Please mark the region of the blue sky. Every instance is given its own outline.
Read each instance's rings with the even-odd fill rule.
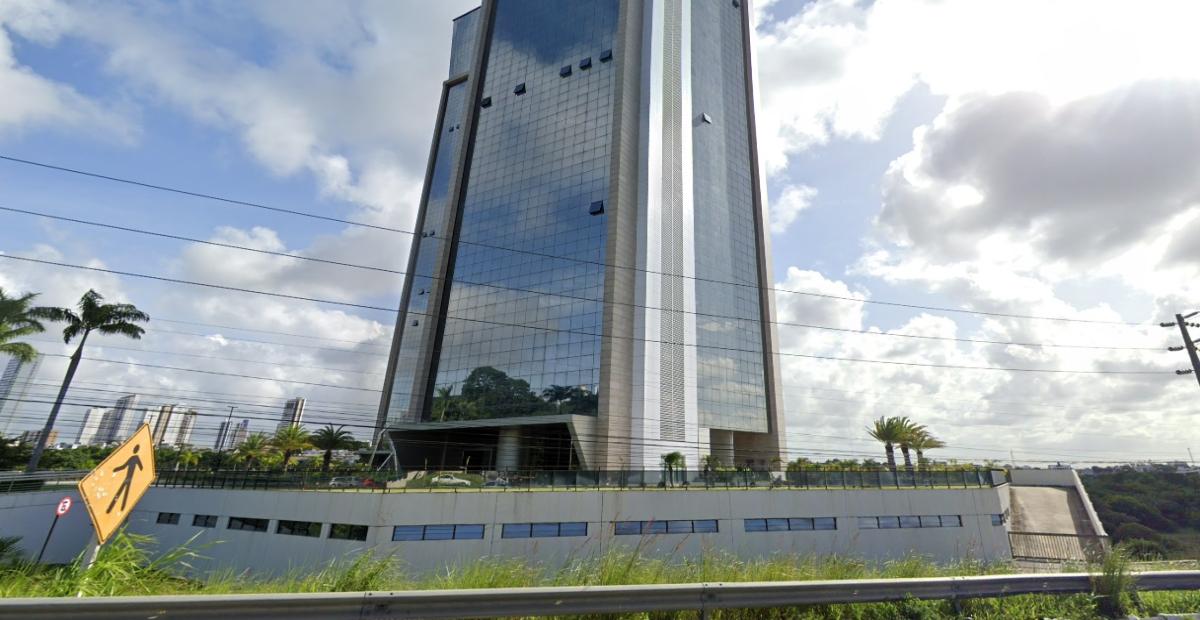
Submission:
[[[1177,5],[1150,3],[1135,14],[1116,2],[1012,3],[781,1],[759,3],[760,140],[776,227],[772,240],[776,281],[784,289],[931,306],[1126,323],[1157,322],[1195,302],[1200,224],[1194,164],[1200,161],[1200,77],[1178,51],[1196,47]],[[449,47],[450,21],[472,2],[305,3],[5,2],[0,17],[0,154],[256,202],[407,229],[411,227]],[[1184,405],[1196,387],[1167,375],[1054,374],[942,369],[786,357],[783,364],[793,457],[875,453],[861,430],[873,417],[903,413],[926,423],[950,444],[946,457],[1037,461],[1180,458],[1200,437]],[[207,325],[156,324],[202,336],[155,332],[140,343],[98,340],[93,357],[202,368],[275,380],[160,372],[112,363],[86,364],[80,400],[106,404],[128,386],[152,386],[142,404],[185,400],[215,415],[229,394],[255,396],[254,425],[265,429],[284,398],[302,394],[323,405],[313,420],[371,420],[392,315],[2,261],[0,287],[43,292],[42,303],[67,306],[89,286],[144,307],[159,318]],[[780,327],[784,352],[860,359],[1047,370],[1130,370],[1167,373],[1187,361],[1166,352],[978,345],[936,337],[1123,347],[1164,347],[1173,334],[1144,326],[1055,322],[906,309],[780,293],[780,321],[927,337],[923,339]],[[0,205],[401,270],[407,258],[408,237],[275,214],[0,161]],[[0,212],[0,252],[385,307],[397,306],[400,279]],[[63,362],[47,357],[37,388],[42,396],[52,392]],[[330,389],[285,383],[284,378],[346,386]],[[79,406],[66,414],[66,429],[83,415]],[[34,427],[35,410],[13,426]]]

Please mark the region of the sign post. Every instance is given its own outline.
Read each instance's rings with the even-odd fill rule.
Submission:
[[[94,562],[100,548],[123,523],[155,478],[156,474],[153,444],[149,425],[144,424],[136,432],[79,482],[78,489],[95,529],[95,545],[89,554],[88,567]]]
[[[68,513],[72,505],[72,501],[70,497],[63,497],[60,501],[55,510],[55,516],[48,531],[47,535],[37,557],[36,562],[40,564],[49,541],[56,525],[59,519]]]

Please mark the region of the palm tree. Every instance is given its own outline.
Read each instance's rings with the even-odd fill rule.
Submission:
[[[266,435],[262,433],[252,433],[245,438],[238,446],[235,450],[235,456],[241,460],[246,461],[248,469],[252,469],[254,465],[271,453],[273,448],[270,441]]]
[[[867,428],[869,435],[885,445],[885,451],[888,467],[892,471],[896,471],[896,464],[894,450],[894,445],[904,440],[904,427],[899,418],[893,417],[888,419],[882,416],[874,421],[872,426]]]
[[[677,451],[662,455],[662,462],[667,471],[668,479],[668,484],[673,487],[674,472],[678,469],[682,469],[686,467],[686,460],[684,455]]]
[[[436,387],[433,405],[433,415],[440,421],[445,421],[446,413],[451,407],[454,396],[453,391],[454,387],[453,384],[449,386]]]
[[[36,470],[62,404],[79,364],[88,335],[94,331],[104,335],[122,335],[136,340],[141,338],[145,330],[136,324],[149,321],[150,317],[131,304],[104,304],[102,295],[90,289],[81,298],[77,305],[79,313],[66,308],[45,308],[39,309],[41,315],[48,320],[68,323],[63,332],[64,343],[69,344],[76,336],[80,336],[78,347],[72,356],[63,382],[54,405],[32,454],[26,470],[31,472]]]
[[[37,294],[27,293],[18,297],[8,297],[0,287],[0,352],[25,362],[33,361],[37,354],[33,346],[26,343],[11,341],[30,335],[43,332],[44,327],[39,320],[48,318],[46,308],[30,307]]]
[[[175,468],[177,471],[180,465],[184,465],[184,470],[186,471],[191,467],[198,465],[200,460],[200,455],[196,452],[185,448],[180,451],[176,461]]]
[[[910,443],[911,448],[916,452],[918,470],[925,465],[924,451],[941,448],[945,447],[945,443],[931,435],[926,430],[916,435]]]
[[[902,429],[899,443],[904,459],[906,470],[913,471],[913,466],[910,453],[911,445],[917,438],[926,433],[926,427],[912,422],[906,417],[900,417],[898,423]]]
[[[283,452],[282,469],[286,470],[291,457],[296,453],[304,450],[312,446],[310,435],[302,426],[288,426],[279,429],[271,440],[276,450]]]
[[[328,472],[333,450],[353,448],[356,443],[350,433],[343,430],[345,426],[340,426],[335,429],[331,423],[312,434],[311,441],[312,446],[318,449],[324,450],[321,471]]]

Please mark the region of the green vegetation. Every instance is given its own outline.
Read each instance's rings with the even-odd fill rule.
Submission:
[[[903,416],[881,417],[866,429],[871,437],[884,444],[886,461],[889,469],[895,471],[897,467],[895,459],[895,447],[899,447],[902,453],[906,470],[913,471],[911,452],[916,451],[918,470],[927,466],[924,456],[925,451],[945,447],[945,443],[933,436],[924,425],[917,424]]]
[[[204,549],[175,548],[156,560],[147,552],[151,539],[121,533],[102,549],[96,564],[85,570],[80,559],[64,566],[36,566],[24,563],[0,564],[0,597],[95,596],[353,591],[717,582],[900,578],[994,574],[1007,572],[1008,568],[969,562],[943,568],[915,557],[879,566],[846,558],[781,556],[766,560],[742,561],[726,555],[710,554],[698,559],[649,559],[639,554],[640,550],[612,551],[598,557],[576,558],[559,568],[520,559],[502,560],[486,558],[436,574],[417,577],[405,572],[402,558],[358,555],[276,578],[254,578],[243,572],[220,572],[201,578],[188,578],[193,563],[203,556]],[[1031,595],[952,602],[906,600],[893,603],[824,605],[768,610],[728,610],[712,614],[722,618],[825,618],[869,620],[903,618],[933,619],[971,617],[979,620],[1047,617],[1084,619],[1110,617],[1119,614],[1183,613],[1200,609],[1200,592],[1132,592],[1125,557],[1116,554],[1096,570],[1094,593],[1065,596]],[[696,612],[652,614],[654,618],[692,618]],[[650,617],[643,613],[627,617]]]
[[[0,287],[0,353],[11,356],[26,362],[31,361],[38,355],[33,346],[23,342],[15,342],[16,339],[43,332],[44,328],[40,321],[48,318],[47,309],[34,307],[31,304],[38,294],[28,293],[15,297],[9,297]]]
[[[584,386],[565,386],[553,385],[545,389],[539,394],[535,392],[527,381],[509,376],[501,370],[488,366],[475,368],[464,381],[459,394],[455,394],[455,385],[436,387],[431,414],[434,421],[459,420],[469,420],[494,417],[502,415],[506,417],[576,413],[581,414],[595,414],[600,397]]]
[[[1171,473],[1166,471],[1142,472],[1123,470],[1114,472],[1082,477],[1086,489],[1106,530],[1114,541],[1125,544],[1133,555],[1140,559],[1200,559],[1200,475]]]

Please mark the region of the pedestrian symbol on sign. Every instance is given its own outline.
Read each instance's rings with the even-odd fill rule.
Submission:
[[[117,530],[133,510],[144,493],[153,482],[156,474],[154,455],[153,438],[148,425],[142,425],[135,433],[81,480],[78,486],[82,500],[87,508],[96,532],[97,541],[102,544]]]
[[[118,497],[121,499],[121,511],[125,511],[128,498],[132,485],[133,479],[137,471],[143,469],[141,461],[137,454],[140,448],[139,444],[132,447],[133,454],[123,464],[113,469],[113,475],[122,470],[126,472],[124,480],[117,491],[114,495],[105,513],[111,513],[117,502]]]

